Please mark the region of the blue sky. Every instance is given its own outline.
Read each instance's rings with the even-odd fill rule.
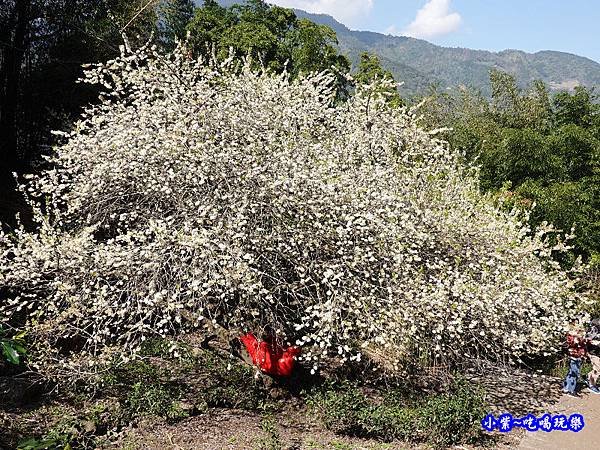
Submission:
[[[600,0],[267,0],[267,2],[331,15],[351,28],[418,37],[440,45],[492,50],[516,49],[532,52],[543,50],[558,50],[577,54],[600,62]]]

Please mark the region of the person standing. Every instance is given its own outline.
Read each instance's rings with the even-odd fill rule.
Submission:
[[[567,333],[566,344],[569,357],[569,371],[563,383],[563,392],[573,396],[577,396],[576,392],[577,384],[581,369],[583,359],[587,354],[587,347],[588,341],[585,337],[583,328],[575,323],[572,323],[571,330]]]

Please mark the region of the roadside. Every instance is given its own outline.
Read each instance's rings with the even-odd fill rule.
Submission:
[[[575,398],[564,394],[557,403],[546,412],[553,414],[563,414],[567,416],[574,413],[578,413],[583,415],[585,422],[584,428],[579,433],[554,431],[549,433],[541,432],[527,432],[520,443],[519,450],[553,450],[557,449],[566,450],[583,450],[596,449],[600,448],[600,395],[591,394],[585,388],[581,393],[581,398]]]

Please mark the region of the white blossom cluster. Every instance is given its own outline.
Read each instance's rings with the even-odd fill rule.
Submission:
[[[324,357],[338,357],[344,362],[372,358],[394,371],[420,361],[460,362],[470,357],[498,357],[548,351],[580,300],[574,292],[574,282],[550,260],[543,230],[532,236],[515,215],[502,213],[479,193],[475,176],[462,168],[445,143],[419,128],[414,110],[389,108],[373,86],[361,86],[348,101],[336,104],[332,76],[318,73],[296,81],[239,66],[235,69],[190,60],[181,49],[166,57],[144,49],[88,69],[86,82],[102,84],[106,89],[100,104],[90,108],[56,150],[51,169],[31,177],[23,187],[36,211],[40,226],[34,233],[21,229],[0,238],[0,318],[29,331],[35,368],[55,378],[93,371],[134,354],[148,336],[174,336],[213,323],[242,332],[269,324],[285,339],[303,346],[303,359],[315,369]]]

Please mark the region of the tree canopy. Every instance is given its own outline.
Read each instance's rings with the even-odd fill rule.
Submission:
[[[22,173],[37,167],[41,154],[47,154],[55,142],[49,130],[63,128],[77,116],[85,105],[97,98],[97,88],[76,82],[83,75],[82,64],[106,60],[119,55],[119,46],[123,44],[122,30],[128,34],[134,47],[148,39],[156,29],[157,11],[145,0],[126,1],[122,0],[8,0],[0,2],[0,218],[14,222],[15,212],[26,214],[27,210],[14,191],[12,172]]]
[[[227,8],[220,6],[215,0],[207,0],[202,7],[196,9],[194,16],[187,28],[190,38],[190,44],[195,54],[209,55],[214,51],[218,59],[223,60],[230,56],[230,48],[238,58],[250,55],[267,68],[279,73],[286,69],[294,77],[311,72],[320,72],[334,68],[341,73],[348,73],[350,66],[349,60],[344,56],[339,54],[336,48],[337,41],[335,32],[329,27],[316,24],[306,19],[298,19],[292,9],[268,5],[261,0],[251,0],[242,5],[237,5]],[[343,77],[338,77],[338,85],[344,85]]]
[[[501,359],[551,351],[579,301],[574,282],[549,256],[564,245],[551,246],[544,239],[548,226],[528,237],[527,226],[516,216],[497,209],[447,145],[419,127],[413,111],[392,107],[374,83],[358,86],[345,103],[334,103],[333,74],[320,73],[297,79],[251,67],[202,65],[187,57],[182,46],[174,56],[142,51],[88,69],[87,80],[106,87],[105,100],[88,111],[75,130],[66,133],[52,160],[52,168],[30,177],[25,187],[40,227],[0,236],[0,315],[26,331],[33,347],[32,356],[41,373],[63,382],[94,376],[107,365],[135,356],[145,338],[172,336],[216,324],[235,332],[270,325],[283,339],[303,345],[302,361],[315,370],[322,359],[334,356],[342,362],[356,363],[364,359],[392,373],[436,362],[455,366],[474,356]]]
[[[479,166],[481,187],[485,190],[499,192],[508,188],[512,205],[536,205],[531,214],[531,222],[534,226],[546,221],[554,224],[567,233],[575,226],[575,255],[591,256],[600,252],[600,198],[597,187],[600,183],[600,107],[597,96],[593,90],[578,86],[573,92],[559,92],[552,95],[541,82],[535,82],[526,90],[518,88],[514,76],[493,70],[490,75],[492,98],[488,99],[469,90],[463,90],[459,95],[437,94],[428,111],[432,126],[448,125],[454,129],[445,135],[453,147],[464,152],[468,162]]]
[[[159,3],[158,10],[158,24],[160,41],[165,48],[169,50],[173,50],[175,45],[176,40],[183,41],[186,37],[186,29],[188,24],[194,15],[194,2],[191,0],[163,0]]]
[[[353,77],[356,82],[362,84],[367,84],[382,80],[395,82],[394,78],[391,72],[383,68],[377,55],[366,52],[361,53],[358,67]],[[379,84],[377,90],[387,98],[390,105],[394,107],[403,106],[404,103],[395,85],[390,86],[387,83]]]

